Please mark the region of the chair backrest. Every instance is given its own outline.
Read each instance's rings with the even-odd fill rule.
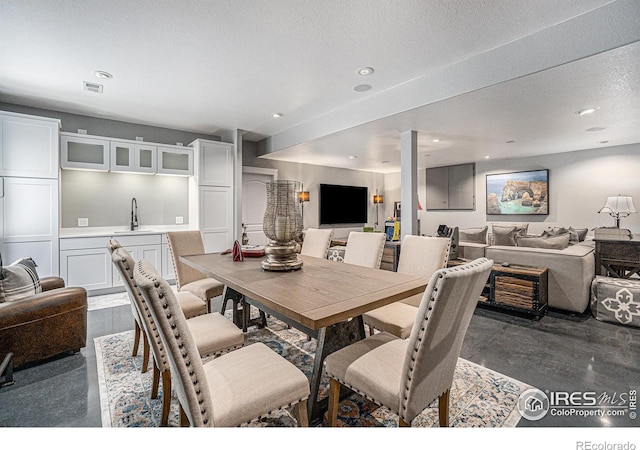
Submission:
[[[407,274],[421,276],[429,279],[435,271],[447,267],[448,255],[451,241],[450,238],[407,235],[403,240],[398,265],[397,272]]]
[[[111,255],[112,261],[114,265],[124,282],[125,289],[129,296],[131,304],[135,306],[137,313],[140,318],[140,325],[143,329],[149,342],[153,357],[157,367],[161,372],[169,368],[162,342],[159,338],[156,325],[147,305],[134,280],[134,272],[135,262],[128,251],[123,248],[116,248]]]
[[[450,388],[463,341],[474,310],[491,271],[494,262],[483,257],[461,266],[438,270],[431,277],[418,311],[408,342],[399,394],[400,416],[409,422],[434,400]]]
[[[213,408],[210,391],[201,358],[188,326],[187,321],[170,286],[157,272],[154,267],[145,260],[136,262],[134,273],[134,278],[157,326],[160,337],[166,351],[172,377],[172,384],[190,424],[195,427],[200,426],[214,426],[213,419]]]
[[[175,273],[176,277],[176,284],[178,289],[192,282],[205,278],[207,276],[199,271],[188,266],[180,261],[179,257],[189,255],[200,254],[204,254],[204,246],[201,233],[196,229],[191,231],[179,231],[166,233]]]
[[[133,317],[136,322],[140,328],[144,329],[142,314],[138,306],[130,294],[129,293],[130,301],[130,305]],[[122,247],[120,243],[115,238],[110,238],[108,241],[106,246],[113,259],[113,253],[119,249],[121,249],[126,252]],[[126,277],[120,272],[121,278],[125,281],[126,286]],[[130,266],[133,267],[133,265]]]
[[[305,231],[304,238],[300,254],[310,256],[321,258],[326,258],[327,254],[333,235],[333,229],[323,229],[309,228]]]
[[[118,248],[121,248],[121,244],[116,239],[112,238],[111,237],[107,243],[107,248],[110,254],[113,254],[113,251]]]
[[[376,268],[380,268],[386,237],[385,233],[355,232],[351,231],[349,235],[345,251],[344,259],[344,263],[352,264],[367,267]]]

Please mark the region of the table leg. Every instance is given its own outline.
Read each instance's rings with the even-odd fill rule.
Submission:
[[[243,318],[239,311],[239,307],[242,307],[244,296],[238,292],[232,289],[227,286],[225,286],[223,295],[223,299],[220,313],[224,316],[228,300],[232,300],[232,320],[235,325],[239,328],[243,329]]]
[[[358,316],[348,321],[343,322],[318,330],[316,352],[314,358],[314,363],[310,387],[310,395],[307,406],[308,410],[309,420],[312,425],[321,425],[324,413],[328,410],[328,398],[324,398],[318,402],[318,396],[321,380],[323,373],[323,363],[326,356],[352,343],[365,338],[364,322],[362,316]]]

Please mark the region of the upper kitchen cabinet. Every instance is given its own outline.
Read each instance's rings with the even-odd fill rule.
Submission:
[[[60,124],[59,120],[0,111],[0,176],[58,179],[59,134]]]
[[[234,145],[230,143],[204,140],[198,139],[191,144],[194,150],[194,154],[197,161],[195,162],[197,183],[198,185],[217,186],[224,186],[231,187],[233,182]]]
[[[135,172],[135,143],[123,141],[112,141],[110,143],[110,171],[115,172]]]
[[[64,169],[79,169],[103,171],[108,171],[110,167],[110,141],[107,139],[86,136],[62,132],[60,137],[61,153],[61,157],[60,166]]]
[[[157,145],[143,144],[139,143],[134,145],[134,156],[135,172],[142,173],[149,173],[153,174],[157,172]]]
[[[184,147],[173,147],[157,146],[158,164],[157,173],[161,174],[165,174],[189,176],[193,175],[193,167],[194,153],[193,149]]]

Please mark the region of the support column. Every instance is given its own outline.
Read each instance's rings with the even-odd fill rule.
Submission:
[[[401,238],[407,235],[418,235],[417,186],[417,132],[412,130],[401,132]]]
[[[242,199],[242,176],[243,146],[242,137],[245,132],[240,129],[235,129],[233,132],[233,141],[235,145],[234,163],[233,190],[233,225],[232,240],[233,241],[237,240],[241,242],[242,230],[242,207],[241,203]]]

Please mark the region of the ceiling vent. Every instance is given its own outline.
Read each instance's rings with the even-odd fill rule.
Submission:
[[[97,93],[103,93],[103,85],[95,83],[91,83],[86,81],[83,81],[83,87],[85,91],[87,91]]]

